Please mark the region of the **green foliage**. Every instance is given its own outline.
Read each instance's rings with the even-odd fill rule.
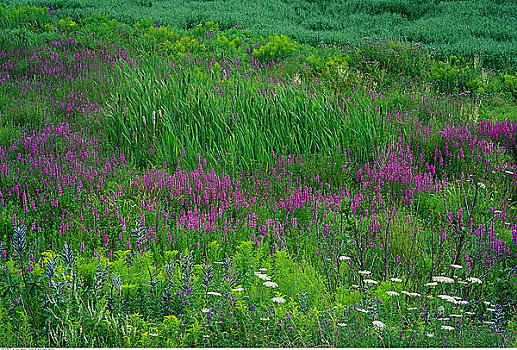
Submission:
[[[267,36],[267,42],[259,47],[259,48],[252,51],[253,56],[259,59],[263,60],[267,60],[282,59],[288,57],[293,54],[297,46],[290,37],[282,34],[279,36],[277,33],[272,36]]]
[[[431,69],[429,81],[433,83],[439,92],[455,93],[460,93],[466,91],[470,91],[472,92],[477,91],[478,83],[474,71],[467,65],[462,57],[451,56],[448,61],[441,61],[431,67]]]
[[[515,101],[517,101],[517,72],[516,75],[504,75],[503,78],[503,91],[510,97]]]

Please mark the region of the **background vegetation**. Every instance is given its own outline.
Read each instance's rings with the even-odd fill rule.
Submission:
[[[343,46],[365,37],[389,39],[410,44],[421,43],[427,48],[434,48],[441,60],[453,55],[461,55],[471,62],[476,54],[481,53],[485,67],[501,70],[517,70],[517,53],[515,43],[517,39],[516,3],[511,0],[471,0],[465,1],[443,0],[324,0],[270,0],[257,2],[232,0],[218,1],[148,0],[106,0],[8,0],[13,4],[28,4],[54,8],[58,17],[88,17],[96,12],[132,25],[144,17],[151,18],[163,25],[169,25],[179,30],[192,29],[198,24],[210,21],[219,23],[221,29],[229,29],[237,25],[243,26],[251,32],[266,36],[275,33],[282,33],[302,43],[317,45],[322,42]]]

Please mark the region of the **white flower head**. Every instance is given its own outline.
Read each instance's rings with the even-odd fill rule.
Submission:
[[[272,300],[273,302],[280,303],[284,303],[287,301],[282,297],[280,297],[276,296],[278,297],[273,297]]]
[[[278,286],[278,284],[274,282],[270,281],[267,281],[263,283],[264,286],[273,288],[277,288]]]
[[[345,323],[337,323],[338,326],[343,327],[347,326],[347,324]]]
[[[454,317],[459,318],[463,317],[463,315],[459,314],[450,314],[450,317]]]
[[[259,271],[267,271],[267,268],[259,268]]]
[[[218,292],[214,292],[211,291],[206,293],[209,295],[220,296],[222,296],[222,294]]]
[[[434,337],[434,333],[430,332],[431,333],[426,333],[426,336],[429,337]]]
[[[386,324],[382,323],[384,322],[378,321],[373,321],[372,323],[375,329],[378,330],[384,330],[386,328]]]
[[[398,278],[391,278],[389,279],[393,282],[400,282],[398,283],[403,282],[403,280]]]
[[[261,317],[260,320],[265,321],[267,321],[271,319],[268,317]]]
[[[351,260],[351,258],[347,256],[340,256],[339,259],[341,261],[346,261]]]
[[[444,325],[443,326],[442,324],[441,329],[445,330],[450,331],[454,330],[455,328],[450,326]]]
[[[387,291],[386,294],[388,294],[390,296],[400,296],[400,294],[398,292],[394,291]]]
[[[482,280],[478,278],[474,277],[469,277],[465,279],[469,282],[472,283],[482,284]]]
[[[431,282],[424,284],[427,286],[432,286],[430,287],[438,285],[438,282]]]
[[[365,279],[362,281],[368,284],[378,284],[378,282],[374,280],[370,279]]]
[[[365,309],[357,308],[354,309],[356,310],[363,313],[369,313],[369,311]]]
[[[365,270],[358,271],[359,274],[364,275],[370,275],[371,273],[371,271],[366,270]]]
[[[204,313],[206,313],[210,312],[210,309],[205,307],[204,309],[203,307],[201,311]]]
[[[454,279],[444,276],[433,276],[432,280],[436,282],[443,283],[454,283]]]
[[[244,291],[244,288],[240,287],[241,288],[235,288],[231,290],[234,292],[239,292]]]
[[[456,269],[463,269],[463,266],[455,264],[451,264],[450,266]]]
[[[483,324],[493,325],[496,323],[493,321],[483,321]]]

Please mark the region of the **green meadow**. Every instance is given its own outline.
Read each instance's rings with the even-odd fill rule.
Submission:
[[[517,347],[517,117],[516,4],[511,1],[404,1],[400,0],[336,1],[97,1],[35,1],[0,2],[0,344],[15,347]]]

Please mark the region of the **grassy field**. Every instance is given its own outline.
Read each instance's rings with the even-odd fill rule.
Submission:
[[[19,347],[517,347],[517,145],[517,74],[499,69],[513,61],[507,56],[471,56],[463,51],[432,50],[420,43],[352,36],[345,43],[319,42],[333,30],[311,29],[306,41],[287,25],[259,28],[253,10],[272,15],[270,22],[301,2],[276,2],[231,13],[231,2],[184,2],[177,16],[165,16],[168,2],[138,1],[123,6],[129,17],[121,18],[122,9],[102,7],[93,2],[53,2],[52,8],[0,4],[0,344]],[[426,2],[423,11],[399,3],[400,14],[387,9],[398,1],[349,2],[342,10],[376,19],[392,16],[407,25],[439,19],[446,6],[466,6],[465,2]],[[469,11],[511,8],[511,3],[475,1]],[[204,4],[219,23],[200,17],[183,21]],[[309,2],[313,9],[331,8],[331,3]],[[297,24],[302,29],[316,16]],[[224,19],[234,13],[239,23]],[[489,41],[487,26],[481,40]],[[501,42],[514,36],[510,29]],[[309,36],[319,37],[315,46]],[[429,36],[438,43],[438,33]]]

